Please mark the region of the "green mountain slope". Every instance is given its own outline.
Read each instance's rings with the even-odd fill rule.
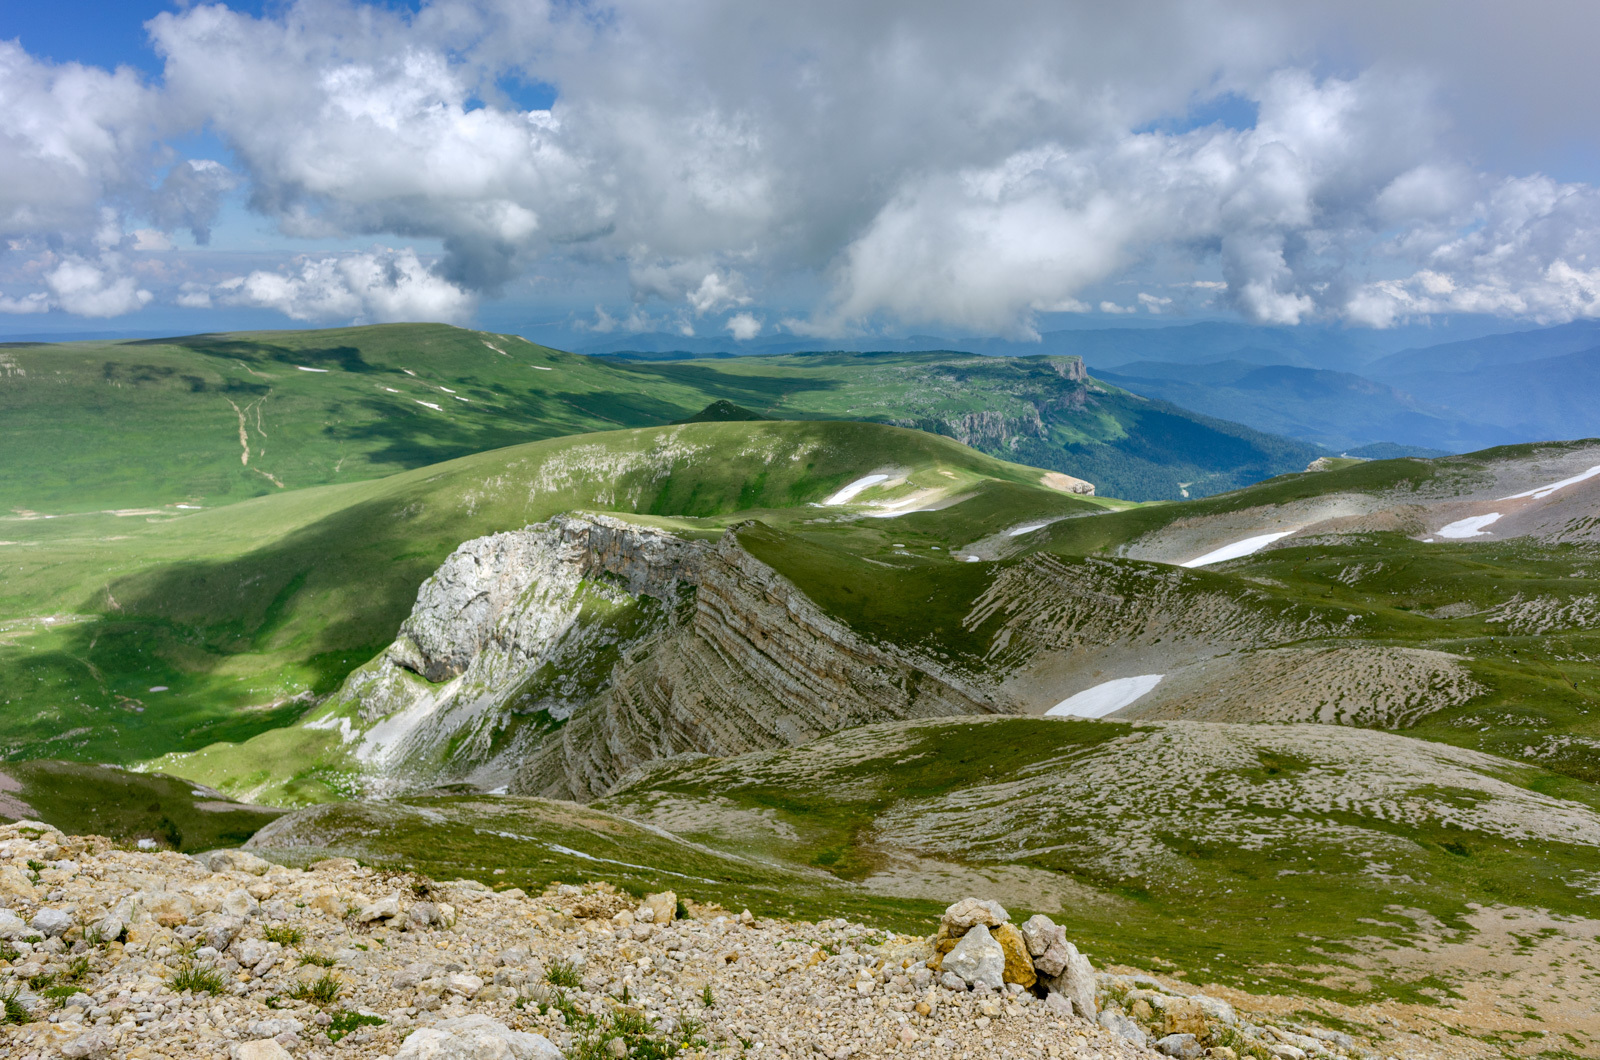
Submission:
[[[627,370],[532,345],[527,340],[440,325],[406,324],[340,329],[193,336],[179,339],[10,346],[0,353],[0,506],[52,513],[189,504],[211,506],[289,489],[365,480],[515,443],[612,427],[662,424],[708,403],[704,393],[652,380],[649,389],[635,383]]]
[[[149,520],[100,514],[6,521],[0,600],[0,752],[7,757],[67,757],[126,762],[223,740],[239,740],[287,724],[390,641],[414,601],[418,586],[463,539],[522,527],[574,508],[706,521],[695,533],[713,534],[745,513],[792,511],[798,519],[819,514],[807,506],[867,472],[890,466],[946,495],[979,494],[965,529],[978,534],[1025,511],[1100,507],[1038,485],[1041,471],[999,461],[937,436],[873,424],[830,422],[726,422],[605,433],[550,440],[484,453],[374,481],[278,493],[217,509]]]
[[[0,820],[40,820],[68,833],[103,835],[122,842],[144,842],[185,852],[240,845],[284,811],[235,801],[220,793],[183,779],[159,773],[134,773],[112,766],[63,761],[37,760],[0,765]]]
[[[721,392],[749,408],[776,418],[823,416],[831,418],[876,420],[945,435],[992,454],[1094,481],[1102,494],[1137,500],[1170,499],[1221,492],[1303,467],[1322,452],[1320,448],[1197,414],[1160,400],[1149,400],[1089,378],[1077,357],[992,357],[933,351],[929,353],[820,353],[631,364],[636,371],[678,386],[696,386]]]
[[[956,354],[824,355],[652,364],[623,363],[561,353],[509,336],[425,323],[339,329],[193,336],[167,340],[10,345],[0,350],[0,509],[50,514],[149,509],[170,514],[181,505],[209,507],[285,490],[366,480],[502,446],[594,430],[667,424],[697,416],[718,400],[775,419],[860,418],[932,430],[995,455],[1088,478],[1109,495],[1149,500],[1212,493],[1306,466],[1315,449],[1088,383],[1072,358],[995,359]]]

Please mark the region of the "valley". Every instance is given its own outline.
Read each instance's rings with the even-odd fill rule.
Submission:
[[[134,510],[12,513],[0,551],[0,787],[8,816],[185,850],[241,845],[289,865],[337,857],[436,879],[468,877],[529,892],[590,879],[641,894],[673,886],[762,917],[853,919],[912,932],[964,894],[1051,916],[1101,966],[1158,972],[1252,1004],[1278,1004],[1380,1042],[1398,1031],[1437,1044],[1441,1021],[1463,1038],[1461,1055],[1593,1055],[1600,1026],[1567,996],[1590,988],[1600,823],[1600,473],[1600,441],[1555,442],[1425,459],[1322,459],[1238,488],[1173,502],[1118,499],[1084,464],[1032,455],[1005,417],[1063,386],[1080,414],[1103,425],[1131,400],[1060,357],[970,371],[944,354],[616,364],[546,352],[578,373],[642,373],[678,423],[584,431],[577,421],[529,420],[548,435],[383,475],[382,449],[368,449],[357,478]],[[307,432],[300,472],[313,477],[334,432]],[[1518,984],[1515,1011],[1496,1006],[1500,980]],[[993,419],[963,419],[962,400],[993,405]]]

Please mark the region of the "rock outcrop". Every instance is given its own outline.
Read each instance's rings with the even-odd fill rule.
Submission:
[[[334,708],[309,725],[342,730],[367,770],[367,789],[389,794],[450,780],[560,798],[588,799],[603,794],[630,770],[654,760],[686,753],[724,755],[794,745],[843,728],[878,721],[1016,711],[1012,701],[931,659],[891,645],[871,643],[816,607],[801,591],[740,546],[736,531],[708,543],[602,516],[563,516],[537,526],[469,541],[456,550],[423,587],[394,644],[345,683]]]

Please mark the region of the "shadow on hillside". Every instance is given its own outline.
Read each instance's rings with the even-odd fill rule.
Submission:
[[[643,394],[514,392],[499,384],[481,388],[495,393],[494,407],[479,399],[458,403],[441,396],[440,405],[451,409],[447,414],[417,404],[399,406],[375,397],[353,401],[371,415],[364,422],[331,424],[324,429],[329,438],[378,444],[370,459],[408,469],[437,463],[467,455],[543,439],[611,429],[662,426],[695,410]]]
[[[368,363],[358,348],[352,346],[304,347],[294,349],[261,341],[253,341],[218,335],[199,335],[179,338],[128,342],[123,345],[177,346],[190,349],[214,358],[258,364],[273,363],[296,367],[300,366],[334,368],[355,374],[393,373],[393,369]]]
[[[721,398],[766,411],[787,395],[809,391],[833,391],[845,385],[842,380],[805,378],[792,376],[751,376],[726,372],[693,364],[679,364],[617,363],[615,368],[644,377],[655,377],[701,390],[706,396],[706,403]]]

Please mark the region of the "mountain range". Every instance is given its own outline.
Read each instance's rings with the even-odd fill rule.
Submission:
[[[1600,1030],[1573,998],[1600,957],[1592,924],[1600,819],[1600,441],[1543,441],[1423,459],[1381,444],[1349,458],[1137,394],[1144,364],[1104,380],[1073,354],[1006,359],[943,350],[633,361],[568,354],[510,336],[427,324],[10,347],[0,385],[0,563],[0,814],[191,851],[232,843],[296,866],[340,856],[419,888],[458,875],[535,894],[577,879],[653,894],[689,879],[706,899],[761,916],[848,916],[911,930],[968,893],[1054,918],[1102,966],[1128,965],[1284,1012],[1392,1056],[1394,1020],[1428,1023],[1461,1056],[1504,1056],[1558,1034],[1568,1056],[1594,1053]],[[1329,370],[1234,360],[1185,368],[1184,383],[1247,395],[1345,393],[1326,430],[1373,400],[1424,414],[1397,392]]]
[[[1348,329],[1262,327],[1221,322],[1047,332],[1036,342],[918,336],[902,340],[872,340],[873,347],[905,351],[947,349],[1003,357],[1067,355],[1082,357],[1093,375],[1144,396],[1165,400],[1190,410],[1342,451],[1376,443],[1395,443],[1415,452],[1462,452],[1483,447],[1600,433],[1592,408],[1600,353],[1600,322],[1580,321],[1569,324],[1393,350],[1389,336]],[[600,357],[645,361],[791,353],[815,347],[815,341],[787,339],[735,344],[713,338],[689,340],[664,333],[615,337],[582,349]]]

